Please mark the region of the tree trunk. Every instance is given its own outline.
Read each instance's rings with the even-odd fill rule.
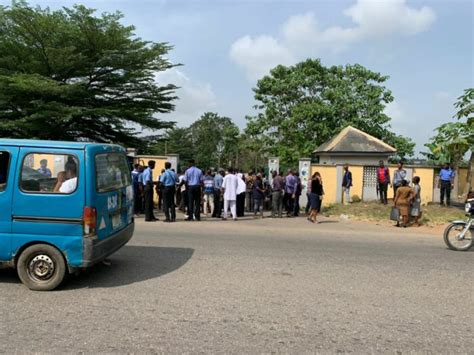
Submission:
[[[470,192],[473,180],[474,170],[474,150],[472,150],[471,153],[470,159],[469,161],[467,174],[465,188],[464,186],[463,193],[463,197],[467,197],[467,194]]]

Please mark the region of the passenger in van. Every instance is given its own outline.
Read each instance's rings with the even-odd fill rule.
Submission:
[[[66,180],[66,172],[64,171],[62,171],[57,174],[57,181],[54,187],[53,192],[59,193],[62,185]]]
[[[66,170],[66,179],[61,185],[59,189],[60,194],[61,193],[71,193],[75,191],[77,186],[77,165],[75,161],[69,158],[65,166]]]

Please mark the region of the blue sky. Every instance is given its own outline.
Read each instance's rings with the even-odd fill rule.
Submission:
[[[245,115],[252,114],[254,102],[252,88],[260,77],[276,64],[293,64],[309,57],[320,58],[325,65],[359,63],[370,69],[391,76],[386,86],[393,92],[395,100],[386,110],[392,118],[392,130],[411,137],[417,142],[417,151],[424,150],[423,146],[439,124],[453,120],[453,103],[465,88],[472,87],[474,80],[474,2],[470,0],[423,1],[409,0],[365,0],[305,1],[297,0],[175,1],[127,0],[118,1],[84,0],[80,4],[95,8],[100,12],[120,10],[124,15],[123,23],[136,25],[136,35],[148,40],[172,43],[175,47],[169,59],[184,66],[158,76],[159,81],[176,83],[179,87],[176,113],[163,115],[163,119],[177,121],[180,126],[188,125],[206,111],[214,111],[232,118],[242,129],[245,125]],[[76,1],[35,0],[29,3],[55,8],[73,5]],[[0,0],[0,4],[8,5],[10,1]]]

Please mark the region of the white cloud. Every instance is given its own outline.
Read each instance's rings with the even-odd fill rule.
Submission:
[[[178,126],[186,126],[192,123],[197,119],[205,112],[215,110],[217,106],[216,96],[209,83],[202,83],[193,81],[180,70],[176,68],[174,68],[159,74],[156,79],[160,85],[163,85],[171,83],[179,87],[176,93],[179,99],[175,101],[175,111],[166,115],[163,119],[174,121],[176,121]]]
[[[295,59],[289,49],[286,48],[278,42],[278,40],[270,36],[259,36],[255,38],[251,38],[250,36],[245,36],[240,38],[231,45],[230,54],[231,59],[246,70],[247,75],[250,80],[260,77],[262,73],[266,73],[268,69],[274,67],[279,64],[288,65],[294,63]]]
[[[350,27],[333,26],[323,29],[319,28],[314,12],[310,12],[289,17],[282,25],[279,36],[260,35],[255,37],[245,36],[238,39],[231,45],[230,56],[234,62],[245,70],[249,79],[254,80],[268,73],[269,69],[279,64],[293,64],[297,61],[309,56],[314,56],[325,51],[338,52],[349,48],[356,43],[397,35],[410,36],[426,31],[436,19],[434,11],[428,7],[414,8],[409,6],[405,0],[358,0],[355,4],[344,11],[344,15],[348,16],[352,21],[354,25]]]

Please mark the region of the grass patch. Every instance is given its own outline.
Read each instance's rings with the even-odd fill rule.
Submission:
[[[391,208],[392,208],[393,204],[384,205],[377,202],[361,202],[357,203],[353,203],[350,205],[334,204],[323,208],[322,214],[328,217],[338,217],[342,215],[347,215],[351,219],[355,220],[380,222],[381,221],[389,221]],[[448,208],[433,204],[422,207],[423,216],[422,214],[421,224],[432,226],[443,225],[453,220],[465,219],[465,215],[464,211],[457,208]]]

